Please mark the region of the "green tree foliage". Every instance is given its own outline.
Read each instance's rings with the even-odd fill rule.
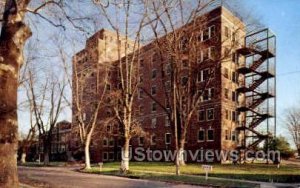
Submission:
[[[268,149],[270,150],[274,150],[274,151],[278,150],[280,153],[280,157],[283,159],[287,159],[293,156],[293,152],[294,153],[285,137],[281,136],[277,136],[279,137],[273,138],[273,139],[269,141],[268,146],[269,146]],[[267,148],[267,144],[264,145],[264,149],[266,152]]]

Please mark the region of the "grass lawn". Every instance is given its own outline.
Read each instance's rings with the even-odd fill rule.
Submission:
[[[45,167],[44,163],[42,161],[41,163],[35,162],[27,162],[24,164],[18,163],[18,166],[22,166],[35,167]],[[50,162],[50,165],[49,163],[48,167],[52,167],[65,166],[66,164],[66,162],[58,162],[54,161],[56,162]]]
[[[289,183],[300,182],[300,168],[295,166],[291,166],[283,165],[279,168],[273,165],[259,164],[245,164],[241,165],[223,164],[213,164],[213,171],[208,175],[212,177],[229,178],[243,180],[249,180],[271,182],[276,182]],[[178,177],[173,174],[175,171],[175,167],[173,163],[151,162],[130,162],[130,171],[128,175],[130,177],[161,180],[164,181],[175,181],[188,182],[198,184],[209,184],[217,186],[222,185],[229,185],[226,187],[239,187],[242,185],[236,185],[237,182],[218,180],[221,182],[219,182],[216,180],[210,181],[213,179],[206,181],[203,176],[205,175],[205,174],[201,167],[201,164],[188,164],[185,166],[181,167],[182,176]],[[93,173],[97,173],[115,175],[119,175],[119,162],[110,162],[108,163],[104,163],[103,167],[102,172],[99,171],[99,167],[95,166],[87,172]],[[184,176],[185,175],[197,175],[196,176]],[[199,175],[203,177],[196,177]],[[247,185],[244,186],[248,187]]]

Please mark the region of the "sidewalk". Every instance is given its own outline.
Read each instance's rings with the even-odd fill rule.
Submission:
[[[257,181],[245,180],[235,179],[227,178],[209,177],[210,180],[228,180],[234,182],[248,183],[259,184],[261,188],[275,188],[273,187],[280,188],[288,188],[286,187],[295,188],[300,188],[300,182],[298,183],[279,183],[263,182]],[[157,174],[174,175],[175,175],[175,173],[159,172],[136,170],[134,171],[137,172],[148,173]],[[200,177],[205,178],[205,176],[195,175],[193,175],[181,174],[188,177]]]

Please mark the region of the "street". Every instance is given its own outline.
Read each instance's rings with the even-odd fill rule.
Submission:
[[[80,187],[89,188],[93,188],[106,187],[115,188],[119,187],[126,188],[136,188],[140,187],[144,188],[163,187],[182,188],[197,187],[195,186],[169,183],[152,181],[148,180],[141,180],[124,178],[120,177],[108,176],[104,175],[88,174],[77,172],[75,168],[61,167],[18,167],[19,178],[21,183],[36,182],[42,182],[44,187],[59,188],[82,188]]]

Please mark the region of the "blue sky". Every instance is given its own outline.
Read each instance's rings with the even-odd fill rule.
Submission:
[[[265,25],[271,29],[277,36],[277,104],[278,126],[278,134],[287,135],[287,132],[285,128],[282,119],[286,109],[294,105],[300,104],[300,31],[300,0],[229,0],[237,4],[242,3],[247,9],[249,11]],[[24,114],[19,114],[20,118],[20,126],[24,131],[26,126]],[[70,120],[70,113],[66,113],[61,119],[66,117]],[[53,32],[53,30],[47,30],[42,29],[42,33]],[[49,28],[49,24],[42,28]]]
[[[271,29],[276,34],[277,40],[277,98],[278,134],[286,135],[287,132],[284,126],[283,117],[285,110],[292,106],[298,106],[300,103],[300,36],[300,1],[296,0],[252,0],[250,1],[244,1],[246,6],[250,7],[259,17],[261,22]]]

